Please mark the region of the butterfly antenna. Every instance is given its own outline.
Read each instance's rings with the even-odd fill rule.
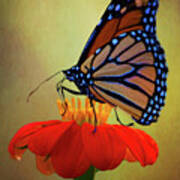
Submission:
[[[52,79],[56,76],[62,72],[63,71],[59,71],[54,74],[50,76],[46,79],[44,80],[35,88],[29,93],[27,98],[27,102],[29,102],[32,95],[45,83]]]

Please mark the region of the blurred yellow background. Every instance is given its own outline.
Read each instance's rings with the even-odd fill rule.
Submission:
[[[4,0],[0,0],[0,179],[3,180],[57,180],[63,179],[55,175],[48,177],[44,176],[36,170],[34,156],[29,152],[25,153],[23,160],[20,163],[10,159],[7,149],[9,141],[18,129],[25,124],[36,121],[41,121],[60,118],[56,106],[56,100],[58,97],[55,87],[58,77],[44,85],[32,98],[30,103],[26,103],[26,98],[30,90],[36,86],[42,80],[58,70],[69,68],[76,63],[89,36],[102,14],[105,8],[110,1],[104,0]],[[124,162],[116,169],[112,171],[100,172],[96,175],[96,180],[157,180],[161,179],[166,180],[180,180],[180,174],[180,93],[180,32],[180,0],[161,0],[158,15],[158,36],[162,44],[165,49],[169,66],[168,89],[166,105],[161,114],[159,122],[148,127],[135,126],[144,130],[152,136],[157,142],[159,146],[159,157],[154,166],[143,168],[137,163],[128,163]],[[121,119],[130,118],[120,111]]]

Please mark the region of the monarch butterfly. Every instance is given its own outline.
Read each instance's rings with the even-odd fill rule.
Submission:
[[[66,91],[75,94],[79,94],[88,96],[91,102],[94,100],[104,103],[109,103],[115,107],[119,107],[131,115],[136,122],[143,125],[149,125],[153,122],[156,122],[159,115],[160,111],[164,105],[164,101],[166,94],[167,85],[166,82],[168,69],[166,64],[164,51],[159,42],[156,36],[156,14],[159,4],[158,0],[112,0],[108,6],[98,25],[96,27],[89,39],[83,51],[77,64],[71,68],[63,71],[65,78],[57,84],[57,91],[62,94]],[[63,86],[62,83],[65,79],[74,82],[80,91],[75,91]]]

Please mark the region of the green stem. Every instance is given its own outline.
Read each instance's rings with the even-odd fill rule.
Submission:
[[[95,174],[97,172],[95,168],[92,166],[86,171],[86,173],[79,177],[73,180],[94,180]]]

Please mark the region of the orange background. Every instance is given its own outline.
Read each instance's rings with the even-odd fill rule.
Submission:
[[[75,64],[79,57],[87,39],[103,12],[109,1],[103,0],[77,0],[73,1],[67,0],[1,0],[0,3],[0,179],[5,180],[39,180],[62,179],[56,175],[45,177],[36,170],[34,156],[28,151],[21,162],[17,162],[10,159],[7,149],[9,141],[17,130],[26,123],[60,118],[56,106],[56,100],[58,97],[55,87],[58,77],[43,86],[32,98],[30,103],[26,103],[26,99],[28,92],[38,84],[42,80],[58,70],[65,69]],[[160,152],[159,157],[155,165],[149,167],[143,168],[137,163],[131,163],[124,162],[116,169],[112,171],[100,172],[96,175],[96,180],[145,180],[157,180],[161,179],[166,180],[180,180],[180,122],[179,118],[180,108],[180,49],[180,13],[180,0],[161,0],[158,16],[158,36],[162,44],[165,49],[169,66],[168,89],[166,105],[161,114],[159,122],[148,127],[135,126],[144,130],[152,136],[158,143]],[[123,121],[130,120],[129,116],[120,110],[119,115]],[[111,119],[116,119],[112,114]]]

